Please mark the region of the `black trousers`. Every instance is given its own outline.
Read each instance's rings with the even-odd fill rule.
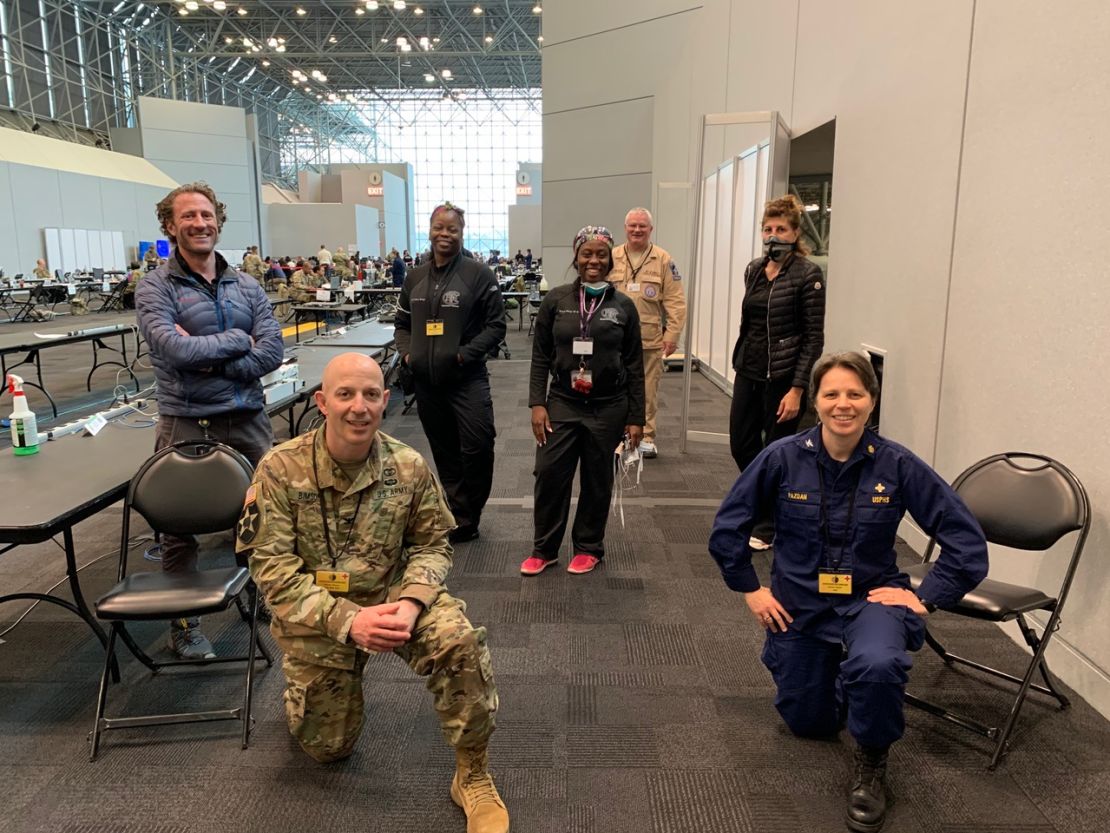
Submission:
[[[181,440],[208,439],[228,445],[243,454],[254,468],[273,445],[272,427],[268,416],[263,410],[259,411],[220,415],[209,417],[207,427],[200,425],[198,418],[163,415],[158,420],[156,431],[156,451]],[[195,536],[177,537],[164,534],[162,542],[162,569],[166,572],[193,572],[197,570],[198,545]],[[236,556],[241,565],[245,567],[245,560]]]
[[[556,560],[568,521],[574,471],[579,467],[580,495],[571,535],[573,552],[589,554],[600,559],[604,554],[604,537],[612,494],[614,471],[614,452],[623,435],[628,416],[628,398],[621,397],[607,404],[585,406],[554,396],[548,399],[547,409],[553,429],[545,445],[537,447],[534,498],[534,554],[546,560]]]
[[[777,411],[780,402],[793,385],[790,377],[767,381],[754,381],[735,375],[730,413],[730,445],[732,455],[741,473],[768,444],[778,439],[795,434],[802,414],[806,407],[806,397],[803,392],[799,413],[796,417],[781,423],[777,422]],[[755,525],[752,535],[770,543],[774,535],[774,523],[769,510]]]
[[[492,487],[496,430],[488,372],[484,372],[447,387],[431,385],[418,379],[414,382],[419,417],[429,442],[439,477],[449,505],[459,527],[478,526]]]

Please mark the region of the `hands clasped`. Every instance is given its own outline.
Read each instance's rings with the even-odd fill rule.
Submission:
[[[372,652],[386,652],[394,650],[407,642],[411,637],[415,629],[415,623],[422,610],[420,605],[408,599],[403,599],[398,602],[376,605],[362,608],[353,621],[349,632],[350,640],[360,647]]]

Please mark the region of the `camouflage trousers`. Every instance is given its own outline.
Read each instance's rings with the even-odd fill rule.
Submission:
[[[484,628],[475,628],[465,616],[465,603],[443,592],[419,618],[411,641],[394,651],[419,675],[427,677],[427,687],[432,693],[445,740],[453,747],[470,748],[484,745],[494,730],[498,700]],[[364,719],[362,677],[368,655],[359,650],[354,669],[329,668],[286,655],[283,666],[286,677],[284,701],[290,732],[309,756],[323,763],[350,756],[360,735]]]

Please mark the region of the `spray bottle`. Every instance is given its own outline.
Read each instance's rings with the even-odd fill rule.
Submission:
[[[39,451],[38,441],[37,422],[34,412],[29,409],[23,387],[23,378],[10,373],[7,380],[9,389],[13,396],[13,410],[10,415],[11,436],[14,455],[20,456],[32,455]]]

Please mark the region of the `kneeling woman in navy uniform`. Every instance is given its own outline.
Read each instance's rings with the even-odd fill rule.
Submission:
[[[903,702],[912,652],[924,644],[924,617],[935,608],[952,605],[987,576],[987,545],[978,523],[947,483],[911,451],[865,428],[878,394],[878,381],[868,360],[855,352],[825,356],[814,367],[810,389],[821,424],[804,433],[771,443],[742,474],[719,509],[708,546],[729,588],[742,593],[754,617],[768,631],[762,657],[777,686],[775,705],[792,732],[805,737],[834,736],[844,724],[858,744],[855,781],[848,799],[847,825],[855,831],[877,831],[886,813],[885,772],[888,747],[904,734]],[[897,528],[907,510],[924,532],[937,538],[942,554],[915,595],[896,561],[894,546]],[[777,529],[770,588],[762,586],[753,566],[748,541],[753,525],[767,508],[774,514]]]
[[[644,378],[639,317],[633,300],[613,288],[606,280],[613,267],[612,236],[604,227],[588,226],[579,231],[574,242],[574,264],[579,276],[574,282],[549,291],[536,315],[529,390],[532,429],[538,445],[535,470],[534,551],[520,566],[522,575],[536,575],[556,562],[568,519],[575,468],[580,467],[580,496],[572,531],[573,556],[567,571],[578,575],[592,571],[604,555],[604,536],[614,480],[614,452],[625,435],[630,449],[638,447],[645,419]]]

